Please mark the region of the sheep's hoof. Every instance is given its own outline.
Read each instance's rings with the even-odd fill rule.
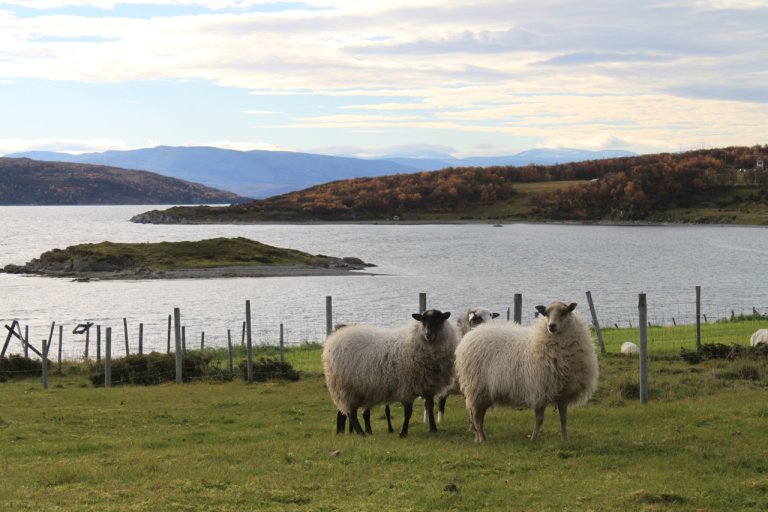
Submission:
[[[400,438],[404,438],[407,437],[408,433],[406,432],[401,431],[399,435]]]

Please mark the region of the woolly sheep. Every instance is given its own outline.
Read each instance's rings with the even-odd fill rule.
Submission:
[[[511,322],[482,324],[462,338],[456,352],[456,368],[459,381],[475,431],[475,441],[485,442],[484,417],[489,407],[496,404],[533,407],[535,413],[535,425],[531,438],[534,442],[539,436],[546,406],[551,402],[557,406],[560,418],[562,439],[567,440],[566,418],[568,405],[581,405],[589,399],[597,386],[599,371],[593,340],[586,322],[574,311],[576,303],[553,302],[546,307],[540,305],[535,308],[541,314],[530,327],[524,327]]]
[[[343,433],[345,418],[349,417],[353,430],[360,435],[364,433],[357,417],[358,408],[366,409],[381,403],[401,402],[404,407],[404,418],[400,436],[407,436],[414,398],[424,396],[431,412],[435,394],[449,385],[453,374],[454,352],[457,341],[456,329],[447,321],[451,313],[429,310],[421,314],[412,314],[417,323],[393,329],[388,329],[364,324],[347,326],[331,334],[325,341],[322,357],[326,383],[331,398],[337,407],[337,433]],[[437,431],[434,415],[429,416],[429,432]]]
[[[371,418],[371,412],[370,408],[367,408],[363,411],[362,415],[364,422],[364,429],[367,434],[373,434],[370,418]],[[385,405],[385,416],[387,423],[389,434],[394,432],[391,421],[391,415],[390,406],[387,402]],[[340,423],[343,431],[346,416],[341,411],[337,411],[337,423]],[[334,331],[336,331],[347,326],[349,324],[339,323],[334,326]],[[354,431],[352,423],[350,420],[349,428],[350,434]],[[425,413],[425,422],[426,420],[426,411]]]
[[[750,346],[754,347],[760,344],[768,344],[768,329],[764,328],[758,330],[752,334],[750,341]]]
[[[630,341],[622,343],[620,350],[621,354],[628,355],[632,355],[639,354],[639,347],[634,343]]]
[[[486,308],[480,307],[470,307],[461,314],[457,321],[457,326],[459,337],[462,337],[473,328],[483,323],[490,322],[499,316],[499,313],[493,312]],[[454,375],[452,382],[447,389],[443,390],[439,395],[438,400],[438,414],[437,421],[440,422],[444,421],[446,404],[449,393],[453,391],[459,391],[458,382]],[[424,420],[426,423],[428,419],[428,413],[425,403]]]

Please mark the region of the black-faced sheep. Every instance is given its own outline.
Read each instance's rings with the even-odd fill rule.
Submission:
[[[483,425],[486,412],[494,404],[532,407],[535,411],[535,424],[531,439],[536,440],[539,436],[546,406],[553,402],[559,410],[562,439],[567,439],[566,419],[568,405],[581,405],[589,399],[597,386],[599,370],[592,337],[586,322],[574,312],[576,304],[567,305],[561,302],[554,302],[547,306],[536,306],[540,315],[529,328],[512,323],[492,323],[481,325],[463,337],[456,351],[456,368],[459,381],[475,431],[475,440],[480,443],[486,439]]]
[[[486,308],[480,307],[470,307],[461,314],[457,320],[457,326],[459,338],[463,337],[469,331],[480,324],[490,322],[499,316],[499,313],[493,312]],[[438,414],[437,421],[442,422],[445,417],[445,408],[448,396],[453,391],[459,391],[458,382],[454,375],[454,378],[449,386],[438,395]],[[425,403],[424,422],[428,422],[428,412]]]
[[[322,358],[327,388],[333,401],[337,407],[337,433],[344,432],[343,417],[349,417],[353,430],[359,434],[364,433],[357,417],[357,409],[367,409],[381,403],[402,402],[404,409],[404,417],[400,437],[406,437],[414,399],[418,396],[424,397],[431,412],[435,394],[450,384],[453,374],[454,352],[457,341],[456,329],[447,321],[451,313],[429,310],[421,314],[412,314],[417,323],[394,329],[387,329],[370,325],[351,325],[338,330],[330,335],[325,341]],[[429,422],[430,433],[437,430],[434,415],[430,415]]]

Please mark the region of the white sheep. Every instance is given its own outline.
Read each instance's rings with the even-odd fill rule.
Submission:
[[[463,337],[469,331],[480,324],[490,322],[499,316],[499,313],[493,312],[486,308],[480,307],[470,307],[461,314],[457,320],[457,328],[459,332],[459,337]],[[440,422],[444,421],[445,415],[445,408],[448,396],[453,391],[459,391],[458,380],[454,377],[449,386],[438,395],[438,414],[437,421]],[[428,411],[425,403],[424,417],[424,421],[428,422]]]
[[[768,344],[768,329],[764,328],[758,330],[752,334],[750,341],[750,346],[754,347],[760,344]]]
[[[639,354],[639,347],[634,343],[630,341],[622,343],[620,350],[621,354],[630,355],[628,356]]]
[[[424,397],[431,412],[433,407],[434,395],[450,383],[453,375],[454,351],[457,341],[456,329],[447,321],[451,313],[429,310],[421,314],[411,315],[418,323],[393,329],[389,329],[363,324],[347,326],[331,334],[325,341],[322,358],[327,388],[333,401],[337,407],[337,433],[343,433],[345,420],[348,416],[353,430],[359,434],[364,433],[357,417],[358,408],[367,409],[381,403],[402,402],[404,409],[404,418],[400,436],[406,437],[414,400],[418,395]],[[437,431],[433,413],[429,419],[429,432]]]
[[[591,333],[585,321],[574,311],[576,303],[553,302],[546,308],[540,305],[535,308],[540,314],[532,326],[524,327],[514,323],[491,323],[478,326],[462,338],[456,352],[456,368],[459,381],[475,431],[476,442],[483,442],[486,438],[483,426],[485,414],[490,406],[497,404],[532,407],[535,411],[535,424],[531,439],[535,441],[539,436],[546,406],[552,402],[557,406],[560,418],[562,439],[567,440],[567,406],[583,404],[590,398],[597,386],[599,369]]]

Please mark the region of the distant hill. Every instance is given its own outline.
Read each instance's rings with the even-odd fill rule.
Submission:
[[[202,184],[253,198],[263,198],[334,181],[360,177],[375,177],[395,174],[437,170],[449,167],[472,166],[515,166],[533,164],[552,164],[633,155],[626,151],[602,151],[598,152],[570,149],[551,149],[533,150],[509,156],[456,159],[447,154],[434,153],[427,156],[420,155],[416,157],[405,154],[390,155],[377,159],[369,159],[280,151],[239,151],[208,147],[176,147],[160,146],[155,148],[74,155],[54,152],[27,152],[7,155],[13,157],[24,157],[44,161],[58,161],[96,164],[149,171]]]
[[[17,153],[9,156],[32,158],[37,160],[74,162],[106,165],[124,168],[145,170],[233,192],[246,197],[265,197],[300,189],[325,182],[362,176],[379,176],[389,174],[415,172],[416,168],[384,160],[371,160],[279,151],[239,151],[208,147],[176,147],[160,146],[155,148],[74,155],[64,153],[44,152]]]
[[[149,204],[229,204],[248,200],[235,194],[145,171],[128,170],[99,165],[39,161],[26,158],[14,158],[2,157],[0,161],[0,205],[64,205]]]
[[[754,146],[612,158],[547,166],[543,165],[470,167],[452,167],[435,171],[336,181],[303,190],[229,207],[176,207],[163,211],[146,212],[134,217],[133,222],[165,223],[256,222],[273,220],[286,221],[333,221],[513,220],[601,222],[674,222],[768,224],[768,172],[758,165],[768,153],[768,147]]]

